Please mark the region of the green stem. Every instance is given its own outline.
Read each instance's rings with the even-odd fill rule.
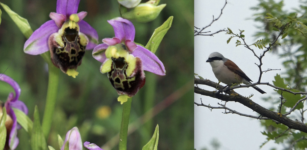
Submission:
[[[130,113],[131,108],[132,98],[129,98],[128,101],[123,104],[122,122],[121,125],[120,133],[119,150],[126,150],[127,148],[127,141],[128,129]]]
[[[42,126],[42,129],[45,136],[47,138],[51,127],[54,111],[56,100],[58,88],[59,78],[59,69],[55,67],[52,63],[48,63],[49,75],[48,87],[47,94],[45,109]]]
[[[154,107],[155,96],[156,84],[156,75],[151,73],[147,73],[146,75],[145,94],[145,99],[146,99],[144,107],[144,113],[148,112],[148,111]],[[149,137],[147,137],[142,138],[145,140],[145,138],[147,143],[147,139],[150,138],[152,131],[153,128],[152,127],[153,123],[152,120],[149,120],[145,125],[145,131],[143,130],[144,133],[148,133],[144,135],[146,135]],[[149,116],[153,115],[151,114],[147,115]]]

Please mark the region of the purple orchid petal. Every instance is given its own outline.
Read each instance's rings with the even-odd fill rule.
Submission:
[[[41,54],[46,52],[49,50],[48,45],[48,39],[51,34],[57,32],[59,28],[53,20],[50,20],[46,22],[36,30],[34,32],[30,37],[25,43],[24,48],[24,52],[28,54],[35,55]]]
[[[102,62],[102,63],[106,60],[106,56],[104,51],[108,48],[108,45],[106,44],[101,44],[97,45],[94,49],[92,53],[93,57],[100,62]]]
[[[67,3],[66,9],[66,13],[67,15],[76,14],[77,13],[80,0],[68,0]]]
[[[129,40],[127,40],[126,39],[125,44],[128,48],[129,52],[132,53],[137,47],[137,43],[136,45],[133,41]]]
[[[65,141],[62,146],[61,149],[62,150],[66,149],[65,148],[66,143],[69,142],[69,148],[67,149],[72,150],[82,150],[82,143],[81,136],[77,127],[75,127],[73,128],[67,132],[65,139]]]
[[[56,11],[59,15],[60,14],[66,15],[67,3],[68,0],[57,0],[57,4]]]
[[[97,31],[93,28],[86,22],[82,20],[77,24],[79,24],[80,30],[80,32],[84,34],[88,37],[89,41],[89,42],[86,47],[86,50],[90,50],[94,48],[97,45],[98,41],[98,35]]]
[[[13,122],[13,123],[9,136],[9,146],[11,149],[15,149],[17,146],[19,142],[19,141],[17,137],[17,119],[15,114],[12,108],[8,105],[10,103],[5,103],[5,108],[6,106],[7,113],[11,118]]]
[[[87,13],[86,11],[82,11],[77,14],[79,18],[80,21],[84,19],[86,17]]]
[[[121,43],[121,41],[117,38],[105,38],[101,41],[104,43],[110,46],[113,45],[115,45]]]
[[[108,23],[111,24],[114,29],[115,35],[115,37],[120,39],[121,41],[124,40],[129,40],[134,41],[135,35],[135,29],[133,24],[129,20],[119,17],[111,20],[108,20]]]
[[[77,13],[80,0],[57,0],[57,6],[56,11],[57,13],[62,14],[68,16],[72,14],[76,14]]]
[[[26,114],[28,114],[28,108],[27,107],[22,101],[18,100],[14,102],[12,102],[10,103],[10,107],[12,107],[16,108],[20,110]]]
[[[10,107],[16,108],[20,110],[26,114],[28,114],[28,110],[27,107],[22,101],[18,100],[14,102],[10,102],[9,104],[9,108]],[[20,124],[17,124],[17,129],[21,129],[22,128]]]
[[[143,47],[139,45],[137,45],[137,47],[132,53],[132,55],[141,59],[142,61],[144,71],[145,70],[162,76],[165,75],[165,71],[166,72],[163,64],[155,54]]]
[[[11,85],[13,88],[15,92],[15,96],[11,98],[10,99],[11,102],[13,102],[17,101],[20,95],[21,90],[18,84],[13,79],[8,76],[4,74],[0,74],[0,80],[5,82]]]
[[[66,16],[65,15],[52,12],[51,11],[50,15],[49,15],[52,20],[55,21],[55,22],[59,29],[61,26],[62,26],[66,19]]]
[[[84,143],[84,147],[85,147],[90,150],[104,150],[100,148],[100,147],[93,143],[91,143],[87,141],[85,142]]]

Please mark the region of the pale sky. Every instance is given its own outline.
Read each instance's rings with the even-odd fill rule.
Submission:
[[[258,150],[261,144],[266,141],[266,137],[260,133],[265,130],[260,125],[260,121],[255,119],[244,117],[234,114],[223,114],[224,110],[209,110],[209,108],[194,106],[195,121],[194,134],[195,149],[199,150],[204,147],[212,149],[210,142],[216,138],[221,145],[221,150]],[[229,44],[225,43],[230,36],[224,33],[220,33],[212,37],[208,37],[198,36],[194,38],[195,50],[194,62],[195,66],[195,72],[204,78],[217,82],[210,65],[206,61],[211,52],[219,52],[229,59],[236,63],[245,73],[250,78],[254,81],[258,81],[259,72],[258,67],[254,64],[259,62],[249,50],[241,46],[235,47],[235,38]],[[228,0],[228,3],[221,18],[205,31],[210,31],[214,32],[220,29],[227,29],[228,26],[234,32],[238,33],[239,29],[244,30],[246,42],[251,44],[256,41],[253,35],[257,30],[255,25],[261,25],[258,23],[256,24],[251,18],[254,11],[250,10],[251,7],[257,5],[259,1],[238,1]],[[195,0],[195,27],[203,27],[209,24],[212,19],[212,14],[217,18],[225,2],[224,0]],[[269,68],[274,69],[281,69],[281,71],[273,71],[263,74],[262,82],[272,82],[276,73],[281,74],[284,70],[280,60],[276,55],[268,54],[263,60],[264,65],[263,68],[265,70]],[[265,86],[258,86],[268,94],[260,94],[252,88],[243,88],[234,90],[242,95],[247,96],[254,94],[252,98],[255,102],[265,107],[271,106],[270,103],[263,102],[262,98],[270,95],[274,92],[272,88]],[[219,100],[197,94],[194,95],[195,102],[200,103],[200,98],[206,104],[213,106],[218,106],[217,103],[225,103]],[[257,114],[239,103],[229,102],[227,106],[240,112],[253,115]],[[287,10],[299,6],[298,0],[293,1],[287,0],[284,2]],[[267,150],[273,147],[279,148],[283,148],[271,141],[262,148],[262,150]],[[207,90],[215,90],[207,86],[199,86]],[[258,55],[263,51],[254,48]]]

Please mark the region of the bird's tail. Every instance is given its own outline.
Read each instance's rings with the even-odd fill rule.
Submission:
[[[254,85],[253,87],[252,85],[253,88],[262,94],[266,93],[266,92],[262,90],[258,87]],[[243,80],[243,83],[247,85],[251,85],[251,83],[249,81],[245,80]]]
[[[262,94],[267,93],[265,92],[258,87],[256,86],[252,86],[253,88]]]

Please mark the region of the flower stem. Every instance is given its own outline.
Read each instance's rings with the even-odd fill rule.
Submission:
[[[130,113],[131,108],[132,98],[129,98],[128,101],[123,104],[122,120],[120,132],[120,133],[119,150],[126,150],[127,148],[127,141],[128,129]]]
[[[45,136],[47,138],[51,127],[54,111],[56,100],[57,95],[59,79],[59,69],[57,68],[52,64],[48,63],[49,75],[48,87],[47,94],[45,109],[42,125],[42,129]]]

